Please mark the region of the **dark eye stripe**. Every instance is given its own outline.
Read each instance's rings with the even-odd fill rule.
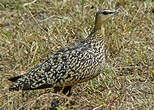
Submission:
[[[108,12],[104,11],[103,14],[105,15],[112,14],[112,12]]]

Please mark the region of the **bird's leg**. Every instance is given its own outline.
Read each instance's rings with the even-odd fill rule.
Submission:
[[[71,96],[71,88],[73,87],[70,86],[60,87],[56,86],[58,87],[54,87],[54,93],[56,93],[62,91],[63,94],[67,96]]]
[[[54,93],[61,92],[61,90],[63,94],[69,97],[70,95],[71,97],[71,88],[73,87],[69,86],[62,87],[56,86],[58,87],[54,87]],[[59,104],[58,106],[59,100],[55,99],[53,99],[53,101],[51,105],[52,105],[52,108],[55,108],[59,106]],[[65,103],[69,103],[69,99],[68,101]]]
[[[59,106],[59,100],[55,99],[54,98],[51,104],[50,110],[57,110],[57,108],[55,108]]]
[[[69,86],[65,86],[62,91],[62,93],[66,95],[67,96],[71,96],[72,95],[71,92],[71,88],[73,87]]]
[[[71,94],[72,96],[71,90],[72,86],[65,86],[62,91],[62,93],[66,95],[67,97],[68,95],[68,98],[65,103],[66,106],[71,105],[75,104],[74,103],[74,101],[72,99]]]
[[[49,109],[54,110],[58,110],[55,108],[59,106],[59,100],[55,98],[54,98],[51,104],[51,108]],[[62,89],[62,87],[56,86],[58,87],[54,87],[54,93],[60,92]]]
[[[54,93],[60,92],[62,89],[62,87],[57,86],[55,87],[54,88]]]
[[[57,92],[61,92],[65,95],[68,96],[68,99],[66,99],[65,105],[70,105],[71,104],[72,105],[73,104],[71,96],[72,95],[71,90],[72,86],[58,87],[59,86],[55,87],[54,88],[54,92],[57,93]],[[55,106],[55,102],[57,107],[58,105],[58,100],[54,100],[52,104],[52,106]]]

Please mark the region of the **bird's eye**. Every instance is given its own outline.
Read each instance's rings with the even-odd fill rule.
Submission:
[[[103,14],[105,15],[112,14],[112,12],[110,12],[104,11]]]

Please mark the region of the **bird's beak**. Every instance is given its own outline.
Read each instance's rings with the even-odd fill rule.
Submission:
[[[119,13],[118,11],[113,11],[112,14],[115,15]]]

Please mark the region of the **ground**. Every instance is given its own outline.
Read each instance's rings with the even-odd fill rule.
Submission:
[[[51,110],[53,105],[51,104],[54,98],[59,99],[59,105],[58,110],[101,110],[137,110],[152,110],[154,107],[154,27],[153,29],[154,21],[154,0],[88,0],[32,0],[1,0],[0,5],[0,110],[24,110],[29,109],[34,110],[38,109],[43,110]],[[22,92],[12,92],[8,91],[8,88],[11,83],[7,79],[14,76],[17,76],[26,72],[31,68],[45,60],[48,56],[58,49],[71,45],[74,45],[81,40],[86,38],[90,32],[94,24],[94,18],[96,11],[101,9],[114,9],[119,11],[120,13],[108,22],[106,26],[105,36],[106,46],[106,62],[104,70],[98,77],[90,81],[74,86],[72,92],[72,99],[73,103],[68,105],[64,104],[69,98],[60,93],[56,94],[52,92],[52,89],[39,90]]]

